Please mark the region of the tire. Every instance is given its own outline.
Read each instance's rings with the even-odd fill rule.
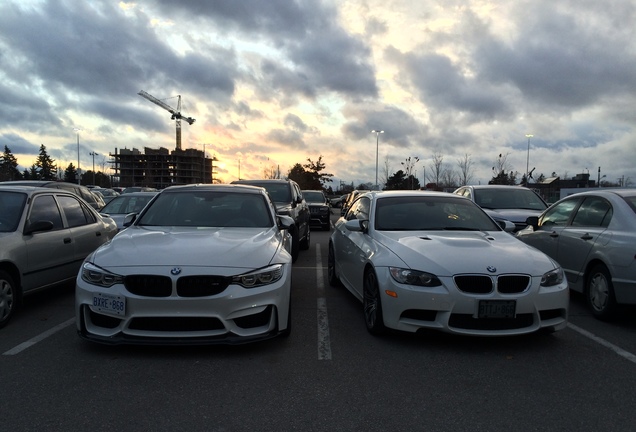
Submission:
[[[290,229],[290,234],[292,238],[291,250],[292,262],[296,262],[297,258],[298,259],[300,247],[299,246],[299,232],[297,227],[293,225]]]
[[[4,327],[9,321],[15,312],[18,304],[18,289],[9,273],[3,270],[0,270],[0,328]]]
[[[363,309],[366,327],[369,332],[374,335],[381,335],[386,333],[386,328],[384,324],[382,307],[379,288],[376,273],[372,270],[367,270],[364,276],[363,299]]]
[[[300,249],[304,250],[308,250],[310,246],[310,238],[311,234],[309,226],[307,224],[306,235],[302,241],[300,241]]]
[[[586,284],[585,295],[587,303],[593,315],[600,320],[608,321],[615,317],[617,312],[618,307],[616,303],[614,291],[610,273],[606,266],[602,264],[598,264],[593,267],[587,277]]]
[[[333,250],[333,246],[330,242],[328,252],[328,266],[327,270],[328,274],[328,282],[330,286],[335,287],[340,287],[341,283],[336,273],[335,264],[335,255]]]

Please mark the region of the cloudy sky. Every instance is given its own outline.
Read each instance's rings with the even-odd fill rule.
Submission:
[[[175,124],[169,113],[136,94],[142,89],[175,108],[180,94],[183,114],[197,119],[193,126],[183,122],[182,147],[203,150],[219,159],[218,177],[224,181],[261,177],[264,171],[279,167],[284,175],[292,165],[322,158],[327,172],[335,175],[333,185],[376,181],[376,136],[371,130],[380,129],[378,152],[380,181],[384,171],[395,172],[408,157],[420,159],[414,169],[420,181],[430,177],[433,154],[441,155],[447,168],[457,170],[457,161],[467,155],[473,163],[473,183],[487,183],[499,153],[507,157],[510,169],[523,174],[527,164],[539,174],[568,177],[587,172],[596,180],[599,166],[604,180],[636,182],[636,2],[632,0],[518,0],[509,2],[482,0],[297,0],[141,0],[137,2],[54,0],[2,0],[0,8],[0,151],[7,145],[17,157],[22,169],[34,163],[41,143],[60,166],[77,165],[77,141],[79,136],[81,169],[91,169],[95,151],[96,170],[108,170],[108,156],[118,148],[175,148]]]

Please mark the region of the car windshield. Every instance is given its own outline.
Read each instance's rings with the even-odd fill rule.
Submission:
[[[323,193],[321,192],[307,191],[303,191],[303,196],[307,202],[318,203],[324,203],[325,199]]]
[[[26,200],[27,196],[26,194],[18,192],[0,191],[0,232],[12,232],[16,230],[20,220]]]
[[[115,214],[139,213],[154,196],[155,195],[146,195],[142,196],[136,195],[126,194],[124,195],[120,195],[116,197],[103,207],[100,211],[100,213]]]
[[[474,189],[474,199],[477,204],[483,208],[490,209],[523,209],[543,211],[548,207],[534,192],[529,189],[517,188],[499,188],[495,189]]]
[[[186,191],[169,191],[161,193],[149,206],[141,216],[135,225],[144,226],[178,226],[201,227],[254,227],[265,228],[272,227],[274,223],[264,196],[259,194],[211,191],[190,190]]]
[[[440,196],[411,196],[378,198],[375,211],[375,229],[381,231],[409,231],[432,230],[460,230],[493,231],[500,230],[499,226],[470,200],[459,199],[446,197],[440,194]]]

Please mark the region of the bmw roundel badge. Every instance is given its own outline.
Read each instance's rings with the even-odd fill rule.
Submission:
[[[492,266],[488,266],[487,269],[490,273],[495,273],[497,271],[496,267]]]
[[[175,276],[181,273],[182,269],[178,267],[174,267],[176,268],[171,269],[170,273]]]

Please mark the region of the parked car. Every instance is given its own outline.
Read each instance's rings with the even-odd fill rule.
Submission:
[[[124,229],[123,223],[124,223],[125,216],[131,213],[139,213],[158,192],[132,192],[125,194],[119,195],[114,198],[100,210],[100,214],[110,217],[115,221],[119,230]]]
[[[470,186],[463,186],[455,190],[454,193],[468,198],[475,202],[491,216],[495,221],[507,220],[515,224],[515,232],[527,227],[526,220],[529,216],[538,216],[548,207],[547,203],[537,194],[530,189],[520,186],[496,185],[472,185]]]
[[[573,194],[557,202],[538,217],[532,217],[528,219],[529,226],[518,233],[518,239],[544,252],[560,263],[566,274],[570,288],[585,295],[586,300],[594,316],[600,319],[607,320],[615,317],[619,306],[623,304],[636,304],[636,189],[618,189],[614,190],[598,189],[598,190]]]
[[[331,212],[330,203],[322,190],[303,190],[302,193],[304,198],[308,205],[310,212],[310,224],[313,226],[317,226],[326,231],[329,231],[331,227],[331,219],[330,221]]]
[[[351,205],[352,203],[362,191],[359,190],[355,190],[353,191],[347,195],[346,201],[343,202],[341,206],[341,216],[344,216]]]
[[[305,250],[309,249],[310,241],[310,212],[307,204],[297,183],[291,180],[271,179],[264,179],[260,180],[241,180],[233,181],[232,184],[240,184],[256,186],[264,188],[269,194],[276,206],[278,214],[290,216],[294,221],[294,225],[290,229],[290,233],[292,237],[292,257],[294,262],[297,260],[300,249]]]
[[[367,329],[373,334],[382,334],[387,328],[411,332],[429,328],[457,334],[490,336],[523,334],[538,331],[552,332],[566,327],[569,307],[569,291],[563,271],[556,262],[545,254],[525,244],[506,232],[473,202],[452,194],[421,191],[376,191],[362,194],[354,201],[346,216],[339,219],[330,238],[328,256],[328,279],[331,286],[342,285],[364,304],[362,309]]]
[[[21,301],[23,296],[75,278],[83,259],[99,246],[114,237],[117,231],[115,222],[111,219],[100,215],[73,193],[58,189],[0,184],[0,286],[0,328],[7,324]]]
[[[344,202],[348,196],[348,194],[345,194],[340,196],[332,198],[330,203],[333,208],[341,208]]]
[[[104,200],[96,194],[92,193],[90,189],[84,186],[78,184],[58,181],[42,180],[18,180],[14,181],[9,181],[1,182],[0,185],[17,185],[39,187],[43,187],[54,188],[68,191],[75,194],[83,199],[96,210],[98,210],[105,205]]]
[[[98,187],[90,189],[93,193],[97,192],[101,195],[103,199],[105,204],[106,204],[111,201],[115,197],[120,195],[120,193],[112,189],[108,188],[103,188]]]
[[[77,277],[76,300],[77,330],[82,338],[107,344],[177,344],[242,343],[270,338],[291,332],[291,238],[287,230],[294,224],[290,217],[276,215],[275,206],[263,189],[236,185],[189,185],[171,187],[163,190],[137,215],[129,215],[130,226],[86,258]]]

